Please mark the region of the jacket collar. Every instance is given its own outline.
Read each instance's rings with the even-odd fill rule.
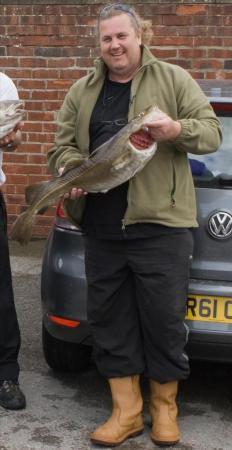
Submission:
[[[107,72],[107,67],[104,62],[102,58],[103,57],[98,57],[94,62],[95,69],[92,73],[93,76],[90,80],[89,85],[91,85],[95,83],[99,78],[105,77],[105,76]],[[153,55],[147,46],[143,45],[142,46],[142,64],[137,73],[138,73],[143,70],[144,67],[148,66],[157,62],[157,58]]]

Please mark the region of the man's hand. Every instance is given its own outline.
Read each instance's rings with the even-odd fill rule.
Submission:
[[[20,144],[21,140],[21,130],[23,129],[24,123],[25,122],[19,122],[15,127],[13,131],[8,134],[1,139],[0,140],[0,149],[6,151],[11,151],[13,150]]]
[[[64,199],[68,198],[72,200],[78,199],[80,197],[84,195],[87,195],[87,192],[80,188],[72,188],[72,189],[69,193],[65,193],[63,197]],[[64,167],[62,167],[58,169],[59,176],[60,174],[61,176],[64,170]]]
[[[143,128],[150,133],[151,136],[155,141],[160,142],[158,141],[174,140],[178,137],[181,132],[181,126],[180,122],[174,120],[164,113],[161,112],[160,117],[158,117],[155,121],[151,123],[146,124],[145,123]]]

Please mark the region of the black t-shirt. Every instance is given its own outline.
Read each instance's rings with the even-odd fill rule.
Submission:
[[[89,130],[90,136],[90,153],[109,139],[118,132],[121,128],[127,124],[128,111],[130,95],[131,81],[124,83],[120,83],[109,80],[107,76],[104,84],[92,113]],[[85,233],[91,236],[117,238],[122,234],[122,221],[127,205],[127,199],[128,181],[112,189],[105,193],[89,193],[86,198],[86,205],[82,222],[82,228]]]
[[[133,225],[129,225],[123,228],[122,222],[127,206],[127,201],[128,181],[112,189],[105,193],[89,193],[86,197],[86,205],[83,216],[81,226],[83,231],[86,235],[103,239],[129,239],[150,237],[159,234],[182,231],[185,229],[172,228],[157,224],[138,223]],[[131,81],[124,83],[109,80],[107,76],[92,113],[89,127],[90,139],[90,153],[109,139],[128,123],[128,112],[130,97]]]

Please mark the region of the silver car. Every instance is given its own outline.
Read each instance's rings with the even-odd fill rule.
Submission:
[[[194,232],[195,248],[193,256],[187,306],[186,322],[190,331],[188,347],[189,356],[196,359],[219,361],[232,361],[232,81],[203,81],[199,83],[207,95],[214,109],[221,121],[223,129],[223,142],[218,152],[202,156],[196,159],[205,165],[203,173],[193,173],[196,190],[199,228]],[[196,155],[189,155],[190,159],[195,161]]]
[[[198,81],[210,101],[223,126],[223,142],[218,152],[202,156],[189,154],[189,158],[196,190],[199,228],[193,231],[195,243],[186,312],[186,321],[189,331],[187,350],[191,359],[218,361],[232,361],[232,81],[216,80]],[[86,301],[86,283],[84,265],[84,251],[82,233],[66,219],[61,202],[57,207],[55,223],[48,238],[42,264],[41,292],[43,315],[43,347],[45,358],[49,366],[55,370],[70,371],[81,371],[88,367],[92,351],[92,337],[87,320]]]

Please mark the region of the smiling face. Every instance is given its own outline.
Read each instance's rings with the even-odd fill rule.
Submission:
[[[141,62],[141,34],[137,32],[133,26],[129,14],[123,13],[100,21],[99,26],[100,45],[101,55],[106,65],[108,66],[110,79],[114,81],[125,82],[130,80],[140,66]]]

